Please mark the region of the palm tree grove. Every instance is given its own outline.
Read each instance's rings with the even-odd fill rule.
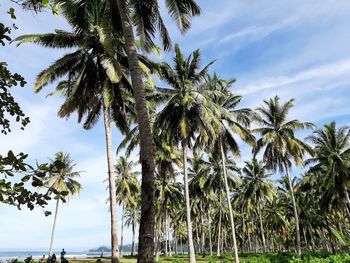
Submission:
[[[0,225],[0,263],[70,263],[132,263],[175,262],[298,263],[343,263],[350,262],[350,71],[350,48],[348,34],[350,4],[345,1],[276,1],[207,0],[3,0],[0,4],[0,42],[2,48],[0,66]]]

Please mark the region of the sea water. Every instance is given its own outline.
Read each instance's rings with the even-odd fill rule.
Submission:
[[[22,261],[29,256],[33,256],[33,259],[37,259],[41,258],[44,254],[46,259],[48,256],[48,251],[42,251],[29,250],[25,251],[0,251],[0,261],[4,260],[13,259],[17,258],[18,259]],[[101,256],[101,252],[84,251],[82,252],[75,252],[67,250],[65,256],[65,258],[82,258],[95,257],[99,257]],[[108,257],[112,256],[110,252],[103,252],[103,257]],[[52,252],[55,253],[58,260],[60,257],[60,251],[56,251]],[[124,251],[123,254],[126,255],[130,255],[130,251]]]

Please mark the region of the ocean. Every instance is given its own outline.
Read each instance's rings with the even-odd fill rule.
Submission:
[[[0,261],[10,259],[16,258],[20,260],[23,260],[29,256],[31,256],[35,259],[39,259],[40,258],[45,254],[47,259],[48,251],[35,251],[29,250],[27,251],[0,251]],[[85,252],[87,251],[81,252],[76,252],[67,250],[66,253],[65,257],[68,258],[79,258],[94,257],[98,257],[100,256],[100,252],[89,252],[91,251]],[[60,255],[60,251],[56,251],[52,252],[55,253],[57,258],[59,259]],[[108,257],[112,253],[108,252],[104,252],[103,255]],[[129,253],[124,253],[127,254]]]

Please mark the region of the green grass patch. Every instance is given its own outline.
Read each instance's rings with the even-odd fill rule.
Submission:
[[[297,258],[295,254],[291,253],[252,253],[246,254],[242,253],[240,256],[241,263],[350,263],[350,254],[339,254],[333,255],[325,253],[315,252],[317,253],[307,253],[303,254],[301,259]],[[214,256],[212,257],[208,256],[204,257],[201,255],[196,255],[197,262],[202,263],[229,263],[234,262],[233,258],[231,254],[226,254],[219,257]],[[176,255],[172,257],[161,257],[159,261],[161,263],[171,262],[176,263],[185,263],[189,261],[186,255]],[[68,259],[72,263],[110,263],[110,259],[106,258],[102,259],[98,262],[96,258],[94,259],[89,258],[85,259]],[[126,258],[121,258],[121,263],[136,263],[136,258]]]

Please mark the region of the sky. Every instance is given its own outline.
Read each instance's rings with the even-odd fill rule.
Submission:
[[[198,48],[202,51],[203,65],[213,60],[217,60],[210,70],[224,78],[237,80],[231,90],[243,96],[241,106],[255,108],[260,106],[264,100],[276,95],[280,96],[282,102],[294,98],[296,107],[290,112],[291,117],[304,121],[311,121],[320,127],[334,120],[339,125],[350,125],[350,40],[349,35],[350,15],[350,2],[342,0],[297,0],[293,1],[281,0],[197,0],[202,10],[201,16],[194,19],[191,30],[184,35],[180,35],[171,19],[165,18],[174,43],[179,43],[186,55]],[[10,69],[23,75],[28,83],[24,88],[15,88],[14,95],[31,121],[23,132],[17,127],[11,134],[0,137],[0,155],[10,150],[29,153],[31,161],[45,162],[58,151],[69,152],[72,158],[77,161],[77,169],[83,171],[81,178],[83,189],[79,196],[60,206],[54,245],[55,249],[83,250],[109,244],[109,219],[105,178],[107,174],[103,125],[100,121],[93,130],[85,131],[73,115],[69,120],[57,118],[57,110],[62,101],[60,97],[45,97],[48,93],[54,89],[56,85],[50,85],[37,95],[33,92],[34,77],[42,70],[69,50],[60,51],[29,45],[17,47],[14,44],[1,48],[0,61],[8,61]],[[0,237],[0,249],[48,249],[53,216],[45,217],[41,209],[29,210],[24,208],[20,211],[13,207],[0,204],[0,223],[2,227]],[[51,32],[55,29],[69,29],[62,16],[54,16],[49,12],[37,14],[16,9],[18,31],[13,31],[13,36],[34,33]],[[6,12],[13,4],[6,0],[0,3],[0,20],[8,21]],[[241,163],[250,158],[250,149],[242,145],[242,154],[236,163]],[[113,144],[114,150],[123,137],[115,128],[113,134]],[[125,244],[131,243],[131,230],[127,229],[125,235]],[[162,59],[169,60],[172,53],[163,55]],[[119,227],[121,210],[118,207]],[[49,209],[53,210],[54,206],[50,204]]]

